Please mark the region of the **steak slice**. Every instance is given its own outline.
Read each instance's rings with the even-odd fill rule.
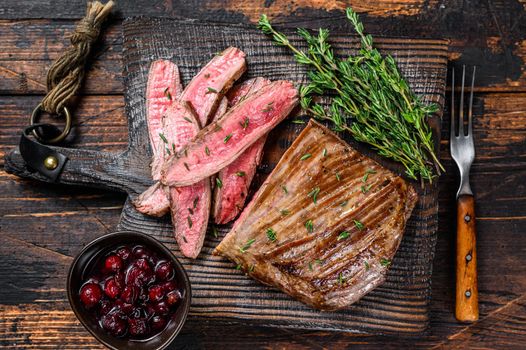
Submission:
[[[164,184],[172,186],[183,186],[195,183],[216,173],[232,162],[249,147],[283,120],[298,103],[298,94],[292,83],[287,81],[275,81],[264,87],[235,106],[221,118],[204,129],[181,151],[169,158],[163,167],[161,180]]]
[[[211,196],[210,184],[207,178],[190,186],[169,188],[171,215],[175,238],[183,255],[192,258],[196,258],[201,250],[206,232],[210,212]],[[175,101],[163,121],[163,128],[168,145],[172,152],[176,152],[182,149],[184,145],[198,133],[199,129],[198,123],[190,107],[185,104]]]
[[[164,148],[159,134],[162,133],[162,118],[166,111],[175,99],[181,94],[182,90],[179,71],[177,65],[167,60],[157,60],[151,64],[148,76],[146,95],[146,105],[147,121],[150,143],[153,152],[152,171],[152,178],[157,181],[160,177],[160,172],[164,156]]]
[[[250,185],[256,172],[257,167],[260,163],[266,138],[266,134],[258,140],[241,154],[238,158],[219,172],[218,177],[222,187],[216,186],[214,190],[214,199],[213,216],[216,223],[223,224],[230,222],[239,214],[245,203]],[[264,78],[260,77],[248,80],[234,87],[227,93],[228,103],[230,107],[236,104],[250,94],[269,84],[271,82]]]
[[[317,309],[330,310],[345,308],[358,300],[383,282],[392,259],[400,244],[406,224],[417,201],[417,193],[405,180],[353,149],[326,128],[316,122],[311,121],[287,151],[226,236],[214,252],[228,258],[241,266],[252,277],[266,284],[276,287],[297,299]]]
[[[221,53],[217,55],[192,79],[183,92],[181,96],[181,100],[188,102],[195,111],[197,115],[201,127],[206,126],[212,114],[222,99],[223,95],[246,70],[246,66],[245,53],[237,48],[233,47],[229,47]]]
[[[132,203],[137,211],[147,215],[157,217],[161,217],[168,213],[170,206],[168,195],[165,190],[163,185],[159,182],[157,182],[151,186],[145,191],[136,198]]]

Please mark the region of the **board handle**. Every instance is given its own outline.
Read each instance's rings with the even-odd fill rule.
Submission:
[[[457,200],[457,218],[456,273],[456,308],[455,315],[457,319],[462,322],[470,322],[478,320],[479,316],[478,302],[477,269],[476,238],[474,207],[474,197],[471,195],[461,195]]]
[[[151,178],[148,169],[144,169],[144,162],[140,160],[140,157],[133,157],[128,150],[120,154],[90,150],[55,147],[51,147],[56,151],[66,156],[68,159],[65,164],[60,175],[54,183],[77,185],[106,189],[114,191],[124,192],[130,194],[135,194],[140,192],[151,184]],[[5,156],[5,170],[9,173],[22,177],[47,182],[53,182],[48,178],[33,170],[28,168],[17,147]]]

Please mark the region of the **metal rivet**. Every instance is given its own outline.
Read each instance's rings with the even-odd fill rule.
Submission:
[[[470,222],[471,218],[470,215],[465,215],[464,219],[466,222]]]
[[[49,157],[45,158],[44,163],[45,168],[49,170],[53,170],[57,168],[58,164],[58,159],[54,156],[47,156]]]
[[[472,258],[471,254],[467,254],[465,258],[468,262],[472,260]]]
[[[468,289],[465,293],[465,296],[469,298],[471,295],[471,293]]]

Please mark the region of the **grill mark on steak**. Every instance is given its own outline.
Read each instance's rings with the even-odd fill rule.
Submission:
[[[278,288],[305,303],[319,309],[332,310],[347,307],[384,281],[388,267],[380,259],[392,260],[402,238],[405,225],[417,200],[416,192],[406,181],[367,157],[354,150],[320,124],[311,121],[287,151],[232,228],[214,252],[230,259],[241,265],[255,279]],[[277,233],[277,242],[271,242],[265,235],[266,228],[273,228]],[[315,185],[320,188],[316,204],[308,194]],[[250,239],[256,240],[244,254],[239,249]],[[314,231],[310,234],[305,227],[305,220],[313,220]],[[279,211],[285,207],[290,211],[289,215],[282,216]],[[306,153],[312,153],[311,157],[302,161],[298,160]],[[288,187],[288,194],[281,190],[282,183]],[[348,231],[348,237],[338,238],[343,231]],[[366,192],[360,188],[364,186],[372,185]],[[358,227],[353,220],[358,220],[364,227]],[[340,172],[340,180],[336,178],[334,171]],[[327,149],[327,157],[322,156],[324,147]],[[375,171],[365,177],[366,170]]]
[[[213,175],[232,162],[243,152],[285,118],[298,103],[298,94],[292,83],[285,81],[275,81],[250,96],[227,112],[224,116],[204,129],[178,154],[170,157],[163,167],[161,180],[165,185],[178,186],[189,185]],[[246,116],[250,116],[250,123],[246,129],[240,124]],[[181,157],[182,153],[187,153],[188,157],[184,161]],[[206,149],[211,153],[207,154]]]

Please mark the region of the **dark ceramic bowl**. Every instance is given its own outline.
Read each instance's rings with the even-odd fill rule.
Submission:
[[[148,350],[164,349],[173,341],[181,329],[187,317],[191,301],[191,286],[186,272],[175,256],[160,242],[148,235],[131,231],[122,231],[108,234],[98,238],[88,244],[73,261],[68,274],[67,283],[67,293],[70,304],[76,316],[88,331],[99,341],[111,349]],[[175,279],[179,284],[183,298],[171,320],[163,331],[148,339],[142,340],[132,340],[111,336],[101,329],[85,309],[81,302],[78,294],[82,284],[95,263],[108,252],[121,245],[141,244],[171,260],[175,271]]]

